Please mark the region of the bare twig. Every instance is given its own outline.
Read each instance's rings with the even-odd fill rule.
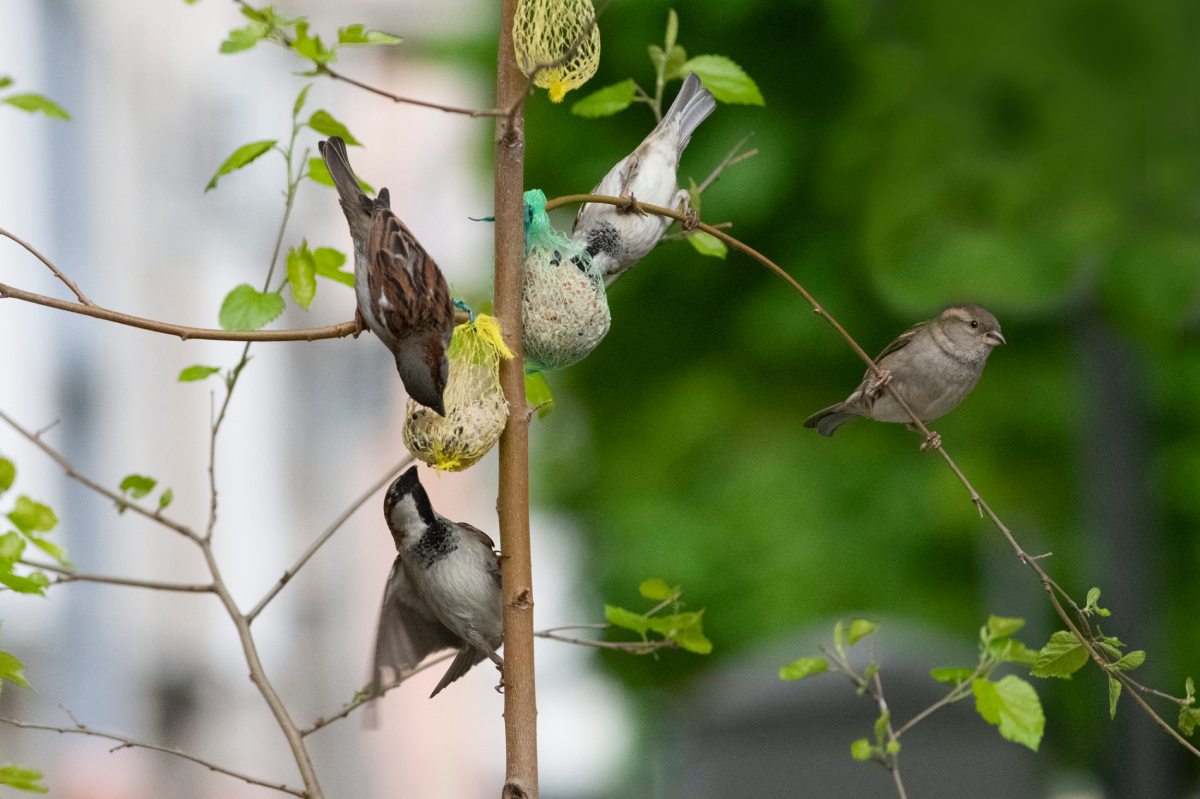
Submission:
[[[191,761],[214,771],[243,781],[250,784],[268,788],[300,797],[307,797],[306,792],[282,783],[268,781],[250,776],[218,765],[178,749],[141,742],[122,736],[95,730],[79,723],[74,727],[60,727],[30,723],[0,716],[0,723],[24,729],[51,731],[63,734],[77,734],[101,738],[118,742],[119,746],[110,751],[116,751],[127,748],[138,748],[165,753]]]
[[[753,149],[739,156],[737,154],[740,149],[749,139],[754,134],[749,134],[739,141],[726,157],[713,171],[697,188],[697,193],[702,194],[705,189],[711,184],[718,179],[722,172],[726,167],[753,156],[758,153],[758,149]]]
[[[1084,615],[1077,605],[1021,546],[1009,529],[982,498],[941,444],[936,449],[966,489],[971,500],[982,514],[986,514],[1012,547],[1018,559],[1035,573],[1049,595],[1056,612],[1098,665],[1107,671],[1111,664],[1098,652],[1087,634],[1080,631],[1081,624],[1086,630],[1086,618],[1078,626],[1059,600],[1060,592],[1080,617]],[[697,227],[757,260],[785,280],[812,306],[813,310],[830,324],[867,366],[869,372],[877,379],[880,375],[879,367],[850,334],[790,275],[775,263],[744,243],[709,225],[700,223]],[[628,201],[620,198],[592,195],[570,195],[550,200],[546,205],[547,212],[567,203],[599,203],[626,206]],[[1200,751],[1158,715],[1134,692],[1135,697],[1149,715],[1192,754],[1200,759]],[[927,441],[932,437],[930,430],[892,386],[887,386],[886,390],[911,419],[912,426],[921,432]],[[637,202],[634,209],[684,221],[684,215],[676,211]],[[1123,682],[1128,679],[1122,671],[1117,673]]]
[[[203,593],[214,593],[212,584],[187,584],[146,580],[84,573],[50,564],[21,559],[20,563],[30,567],[54,573],[59,575],[51,584],[63,584],[73,582],[89,582],[134,587],[164,591]]]
[[[320,71],[332,78],[346,83],[388,99],[399,104],[406,104],[438,110],[449,113],[464,115],[473,118],[502,116],[508,113],[497,109],[483,111],[447,105],[398,95],[351,78],[327,67],[322,67]]]
[[[305,737],[326,726],[347,716],[359,707],[379,697],[369,691],[358,692],[352,701],[343,706],[342,710],[328,718],[322,717],[317,719],[313,725],[300,731],[301,736]],[[452,650],[426,661],[410,671],[404,672],[401,677],[381,690],[378,696],[382,696],[414,675],[440,663],[444,662],[457,655],[458,650]]]
[[[279,580],[246,615],[247,622],[251,623],[308,561],[366,501],[389,483],[400,471],[413,462],[414,457],[410,454],[394,466],[381,478],[359,497],[322,532],[304,552],[293,566],[286,570]]]
[[[118,506],[125,507],[194,541],[199,541],[198,535],[187,526],[165,517],[161,511],[152,511],[100,485],[77,471],[69,461],[46,443],[24,428],[1,410],[0,418],[15,430],[34,444],[59,464],[67,476],[117,504]]]
[[[625,642],[615,642],[584,639],[560,636],[548,630],[535,632],[533,636],[567,643],[591,647],[627,651],[633,654],[647,654],[664,648],[678,648],[678,644],[672,639]],[[607,627],[611,625],[600,625],[600,627]]]
[[[51,262],[29,244],[6,230],[0,229],[0,235],[9,238],[20,245],[36,257],[52,271],[75,295],[84,306],[94,306],[93,302],[85,296],[75,283],[69,279]]]

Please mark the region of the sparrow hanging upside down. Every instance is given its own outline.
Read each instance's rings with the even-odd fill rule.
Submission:
[[[883,373],[877,380],[869,370],[860,385],[845,401],[821,410],[805,421],[805,428],[816,428],[821,436],[830,437],[841,426],[859,416],[885,422],[906,422],[912,430],[911,418],[895,400],[892,393],[899,394],[922,422],[932,421],[953,410],[974,388],[981,375],[988,356],[994,347],[1006,343],[997,320],[989,311],[975,304],[949,306],[935,319],[918,323],[889,344],[875,361]],[[940,435],[931,432],[922,449],[940,447]]]
[[[500,568],[492,540],[483,532],[465,523],[453,523],[433,510],[414,465],[392,483],[385,497],[384,512],[398,551],[385,591],[375,650],[373,677],[375,695],[419,664],[427,655],[451,647],[460,651],[431,696],[434,696],[485,658],[491,658],[503,672],[504,661],[496,651],[504,641]]]
[[[674,220],[651,214],[633,213],[635,200],[677,211],[681,203],[688,209],[688,192],[677,185],[677,172],[681,156],[697,126],[716,108],[715,100],[695,73],[689,73],[673,103],[658,125],[634,151],[615,165],[590,193],[623,198],[630,202],[626,208],[604,204],[584,204],[580,209],[573,228],[573,239],[586,249],[608,285],[650,252]]]
[[[320,153],[339,193],[341,206],[348,222],[354,246],[355,291],[357,299],[356,322],[360,331],[364,323],[392,352],[405,389],[414,400],[445,417],[443,395],[450,367],[445,353],[450,343],[454,326],[454,306],[443,274],[408,228],[390,211],[390,194],[383,187],[374,201],[367,197],[354,177],[342,138],[334,136],[318,144]]]

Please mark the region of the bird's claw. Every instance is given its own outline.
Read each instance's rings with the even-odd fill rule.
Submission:
[[[356,307],[354,319],[355,329],[354,328],[353,338],[357,339],[365,329],[365,321],[362,316],[360,310]]]
[[[495,687],[496,692],[503,694],[506,686],[504,678],[504,670],[502,666],[498,664],[495,664],[498,672],[500,672],[500,681]]]
[[[927,451],[933,449],[939,449],[942,445],[940,434],[934,431],[929,431],[925,441],[921,445],[920,449],[923,451]]]
[[[617,210],[621,213],[636,213],[640,216],[645,216],[646,212],[641,209],[634,195],[627,188],[620,193],[619,197],[626,202],[621,205],[617,206]]]
[[[869,388],[868,393],[872,398],[877,398],[882,394],[883,390],[891,384],[893,376],[889,369],[880,370],[878,378],[874,384]]]
[[[684,209],[684,218],[681,223],[682,230],[686,232],[698,229],[700,225],[700,218],[698,212],[689,206]]]

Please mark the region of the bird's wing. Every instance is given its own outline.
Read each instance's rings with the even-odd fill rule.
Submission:
[[[497,583],[499,585],[501,576],[499,561],[499,553],[495,551],[495,546],[493,540],[485,533],[472,525],[458,521],[457,525],[467,534],[485,545],[492,550],[495,557],[494,563],[489,563],[489,569]]]
[[[368,283],[372,314],[387,326],[392,335],[399,340],[416,332],[445,329],[453,325],[453,304],[446,281],[440,270],[413,234],[383,202],[377,201],[374,207],[368,244]]]
[[[399,681],[403,672],[411,671],[428,655],[441,649],[462,647],[463,641],[434,617],[413,589],[406,575],[402,562],[398,557],[394,564],[386,586],[374,654],[373,680],[376,696],[385,685],[385,668],[393,671],[392,681]]]
[[[471,646],[465,646],[455,658],[440,682],[430,696],[431,699],[451,683],[464,675],[475,665],[484,659],[486,655],[478,650]]]
[[[874,360],[876,365],[880,364],[885,357],[902,349],[908,345],[929,323],[927,320],[914,325],[891,342]],[[864,381],[871,376],[871,370],[868,369],[864,376]]]

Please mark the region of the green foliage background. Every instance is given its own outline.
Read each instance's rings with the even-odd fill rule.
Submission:
[[[1120,576],[1120,553],[1104,553],[1087,523],[1084,413],[1095,386],[1080,363],[1081,314],[1094,311],[1131,347],[1141,372],[1152,448],[1145,482],[1166,592],[1150,599],[1162,635],[1148,647],[1171,691],[1200,663],[1200,534],[1200,8],[1172,0],[1020,0],[1010,3],[725,0],[675,3],[687,52],[727,54],[759,82],[766,108],[721,105],[692,139],[679,178],[701,180],[744,134],[761,153],[728,171],[703,197],[706,222],[733,221],[733,233],[789,269],[871,352],[951,301],[979,301],[999,315],[1010,345],[995,352],[978,389],[960,409],[936,425],[961,467],[1027,544],[1055,552],[1047,567],[1075,595]],[[740,650],[833,614],[860,611],[906,615],[969,641],[987,614],[1012,612],[984,602],[979,556],[999,534],[980,519],[952,474],[900,426],[857,422],[827,441],[800,427],[807,415],[849,393],[864,371],[845,345],[779,281],[746,257],[702,258],[683,242],[665,242],[610,290],[613,330],[586,362],[549,377],[557,408],[540,426],[536,465],[541,503],[573,512],[591,544],[587,572],[606,601],[636,606],[636,585],[650,575],[684,586],[716,648],[710,659],[669,651],[658,661],[614,655],[605,662],[630,685],[672,685]],[[556,107],[541,93],[527,105],[527,184],[554,196],[585,191],[649,132],[654,119],[641,104],[598,121],[571,117],[567,107],[585,94],[630,76],[653,87],[646,45],[660,42],[669,4],[649,2],[614,4],[601,19],[603,54],[597,78]],[[1066,760],[1098,766],[1107,719],[1104,683],[1098,677],[1045,687],[1051,743]]]

